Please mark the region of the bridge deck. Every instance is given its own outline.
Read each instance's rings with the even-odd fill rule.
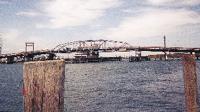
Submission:
[[[162,47],[128,47],[122,48],[118,47],[114,47],[112,48],[105,48],[93,49],[91,50],[99,51],[110,52],[117,51],[121,52],[138,51],[142,51],[159,52],[175,52],[190,53],[194,52],[195,53],[200,53],[200,48],[191,48],[175,47],[170,47],[166,48]],[[46,54],[55,53],[67,53],[78,52],[82,52],[87,51],[92,49],[84,49],[78,48],[80,49],[62,50],[41,50],[35,51],[23,52],[7,54],[2,54],[1,53],[0,58],[13,57],[13,56],[15,57],[19,56],[36,55]],[[125,50],[120,50],[123,49]]]
[[[142,51],[159,52],[166,52],[183,53],[195,53],[197,57],[197,54],[200,54],[200,48],[192,48],[174,47],[166,47],[168,48],[160,47],[117,47],[99,48],[88,48],[82,47],[84,48],[79,47],[75,49],[66,48],[68,49],[51,50],[40,50],[36,51],[22,52],[17,53],[5,54],[0,55],[0,62],[2,59],[6,59],[7,62],[11,62],[11,64],[14,60],[14,58],[20,58],[25,61],[33,60],[34,57],[38,55],[43,55],[47,54],[48,56],[49,57],[44,60],[53,59],[56,53],[64,53],[81,52],[88,52],[92,50],[93,51],[114,52],[112,51],[127,52],[134,51],[138,51],[142,52]]]

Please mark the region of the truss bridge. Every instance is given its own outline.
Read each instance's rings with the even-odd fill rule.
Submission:
[[[56,58],[56,54],[59,53],[71,53],[76,52],[81,53],[87,56],[87,57],[91,57],[94,58],[99,56],[99,52],[127,52],[134,51],[141,54],[142,51],[158,52],[162,52],[167,53],[165,52],[172,53],[186,53],[195,54],[199,56],[200,52],[200,48],[191,48],[179,47],[153,46],[144,47],[140,46],[133,46],[130,44],[126,42],[121,41],[109,40],[100,39],[98,40],[92,40],[76,41],[68,42],[61,44],[58,45],[52,49],[48,50],[47,50],[27,51],[23,52],[7,54],[0,54],[0,62],[3,63],[8,63],[23,62],[28,61],[47,60],[52,60]]]

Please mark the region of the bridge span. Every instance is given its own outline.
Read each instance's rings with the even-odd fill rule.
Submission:
[[[0,62],[3,63],[8,63],[23,62],[28,61],[47,60],[51,60],[56,59],[57,56],[55,55],[58,53],[71,53],[76,52],[81,53],[87,56],[88,57],[94,58],[99,56],[99,52],[128,52],[132,51],[139,52],[140,55],[142,51],[159,52],[167,53],[165,52],[172,53],[185,53],[196,54],[196,56],[199,56],[200,52],[200,48],[194,48],[174,47],[170,47],[162,46],[164,47],[158,46],[151,46],[147,47],[133,46],[130,44],[126,42],[121,41],[107,40],[100,39],[98,40],[91,40],[77,41],[69,42],[57,45],[56,47],[50,50],[46,50],[28,51],[16,53],[6,54],[1,54],[0,57]]]

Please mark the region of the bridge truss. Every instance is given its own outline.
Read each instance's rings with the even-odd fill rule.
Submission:
[[[131,45],[126,42],[110,40],[106,40],[100,39],[98,40],[93,40],[77,41],[69,42],[62,44],[57,45],[53,50],[53,52],[65,53],[74,52],[83,51],[92,50],[96,50],[100,51],[101,50],[106,52],[107,51],[113,51],[117,50],[116,51],[120,49],[124,49],[132,47]]]

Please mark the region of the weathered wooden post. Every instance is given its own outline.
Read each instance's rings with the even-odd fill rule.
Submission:
[[[53,61],[48,61],[30,62],[24,63],[23,71],[24,89],[24,112],[63,112],[64,108],[64,89],[65,69],[65,62],[60,60],[55,60]]]
[[[197,83],[196,65],[195,60],[195,56],[193,55],[184,55],[183,58],[183,63],[184,81],[185,94],[186,108],[187,112],[198,112],[198,100],[197,100],[198,98]]]

